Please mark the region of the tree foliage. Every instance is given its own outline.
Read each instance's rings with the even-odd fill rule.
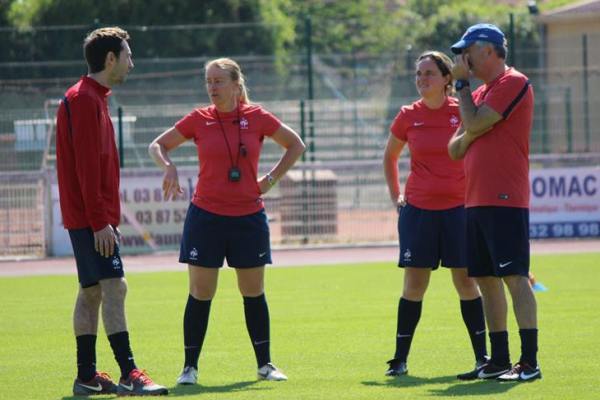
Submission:
[[[82,0],[22,0],[13,2],[8,16],[12,24],[25,30],[32,26],[83,25],[83,29],[48,31],[44,34],[38,33],[31,58],[70,59],[80,56],[76,46],[56,46],[59,41],[80,42],[85,32],[104,25],[121,25],[132,33],[132,43],[139,58],[208,56],[218,54],[273,54],[284,49],[286,42],[293,39],[293,26],[281,10],[288,0],[203,0],[201,6],[188,0],[114,0],[110,1]],[[194,28],[180,26],[195,24]]]
[[[233,56],[258,54],[274,56],[279,63],[285,63],[290,54],[304,54],[306,43],[305,19],[310,16],[313,28],[312,39],[314,52],[324,55],[377,54],[403,53],[408,46],[420,50],[432,48],[448,52],[450,44],[461,36],[467,26],[480,21],[494,22],[508,34],[509,12],[515,15],[514,38],[518,48],[527,48],[535,45],[537,29],[524,3],[517,7],[486,0],[408,0],[404,2],[388,0],[345,0],[333,1],[311,0],[204,0],[200,2],[184,0],[0,0],[0,24],[18,27],[21,31],[9,33],[7,40],[0,42],[0,57],[4,60],[60,60],[81,58],[80,44],[85,33],[96,27],[104,25],[122,25],[132,33],[132,43],[137,58],[198,57],[228,54]],[[29,27],[79,24],[82,28],[67,30],[36,30]],[[563,5],[570,0],[550,0],[539,5],[545,9],[552,5]],[[194,24],[195,28],[166,28],[168,26]]]
[[[394,47],[397,43],[403,39],[404,30],[400,24],[410,24],[415,21],[407,20],[408,15],[403,8],[389,4],[392,2],[367,0],[335,1],[306,0],[296,2],[291,12],[297,22],[296,27],[297,47],[304,47],[305,33],[304,21],[310,16],[313,29],[312,42],[316,52],[334,54],[365,53],[379,53]]]
[[[520,48],[529,48],[537,44],[537,29],[525,6],[522,10],[502,4],[490,5],[488,1],[474,0],[470,2],[434,0],[432,2],[437,3],[437,12],[431,14],[425,21],[423,29],[415,40],[416,47],[421,49],[428,47],[449,52],[449,47],[461,37],[467,27],[479,22],[492,23],[501,28],[509,40],[514,41]],[[514,17],[513,31],[511,33],[509,24],[511,12]]]

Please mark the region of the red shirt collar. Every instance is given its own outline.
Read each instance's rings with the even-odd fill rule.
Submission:
[[[213,103],[209,107],[210,113],[216,117],[218,113],[219,118],[226,118],[237,117],[238,115],[238,108],[239,110],[239,116],[243,115],[244,111],[249,107],[249,105],[245,103],[240,103],[237,108],[229,112],[221,112],[217,112],[216,107]]]
[[[104,86],[95,80],[87,76],[82,76],[82,81],[89,85],[97,92],[99,96],[104,97],[108,97],[111,93],[111,89]]]
[[[496,84],[499,80],[513,70],[513,67],[508,67],[500,74],[490,82],[487,85],[486,83],[486,87],[491,87]]]

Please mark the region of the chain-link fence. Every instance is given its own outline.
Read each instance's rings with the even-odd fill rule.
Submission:
[[[414,60],[423,48],[391,49],[381,54],[313,54],[309,62],[303,49],[294,49],[284,61],[267,54],[215,54],[160,57],[137,57],[136,40],[133,44],[135,67],[126,83],[114,89],[110,107],[120,139],[124,174],[149,173],[159,182],[160,176],[147,154],[147,145],[157,136],[194,108],[207,103],[202,69],[205,61],[216,56],[231,56],[239,61],[247,77],[251,99],[260,103],[301,134],[308,147],[302,163],[266,199],[274,244],[295,244],[325,242],[346,243],[395,240],[394,211],[390,206],[381,166],[382,155],[391,121],[401,106],[418,98],[414,84]],[[55,163],[54,124],[57,104],[65,90],[86,72],[79,52],[81,39],[89,27],[66,27],[37,32],[42,42],[74,49],[61,60],[0,61],[0,85],[3,95],[0,99],[0,256],[52,254],[51,228],[60,216],[52,211],[56,206],[52,184]],[[531,137],[532,160],[562,160],[557,164],[598,165],[600,115],[594,111],[600,109],[600,48],[586,44],[600,42],[600,34],[566,35],[550,48],[520,48],[517,42],[513,56],[519,69],[529,76],[536,94],[534,126]],[[154,233],[157,218],[164,222],[167,214],[157,204],[146,210],[132,204],[133,215],[142,226],[130,231],[131,243],[141,240],[141,247],[132,246],[132,252],[147,248],[145,238]],[[195,171],[198,154],[189,142],[175,151],[173,157],[178,166]],[[265,170],[279,158],[281,151],[276,144],[266,140],[260,167]],[[203,27],[163,29],[163,34],[180,35],[186,41]],[[171,238],[158,247],[175,248],[178,241],[174,227]],[[406,172],[406,152],[401,161],[401,171]],[[170,223],[175,223],[175,210],[169,210]],[[143,32],[129,29],[133,36],[141,36]],[[120,108],[123,119],[117,121]],[[568,65],[557,60],[569,59]]]

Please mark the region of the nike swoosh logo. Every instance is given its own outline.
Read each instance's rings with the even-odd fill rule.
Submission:
[[[507,372],[509,372],[509,369],[506,369],[506,370],[494,372],[495,373],[485,373],[483,370],[479,371],[478,376],[478,378],[484,379],[496,377],[502,375]]]
[[[102,391],[102,387],[100,383],[98,383],[97,386],[91,386],[83,384],[77,384],[80,386],[87,389],[98,392]]]
[[[539,371],[536,371],[530,374],[524,373],[526,372],[521,372],[520,377],[523,380],[527,380],[532,378],[538,375],[539,373]]]
[[[414,122],[414,126],[420,126],[424,125],[424,122]]]
[[[398,334],[397,337],[400,338],[407,337],[411,337],[411,335],[405,334]]]
[[[261,341],[256,341],[255,340],[254,345],[258,345],[267,343],[270,341],[268,340],[265,340]]]
[[[501,268],[503,268],[513,263],[513,261],[511,261],[504,263],[500,263],[499,266]]]
[[[208,126],[216,124],[216,122],[212,121],[214,122],[207,121],[206,124]]]
[[[264,253],[260,253],[258,254],[260,258],[261,258],[266,255],[266,252],[262,252]]]
[[[129,385],[123,384],[125,383],[120,383],[121,386],[127,390],[132,391],[133,389],[133,383]]]
[[[485,329],[483,330],[477,331],[476,330],[475,335],[479,335],[485,333]]]

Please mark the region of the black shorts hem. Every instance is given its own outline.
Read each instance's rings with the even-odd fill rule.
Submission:
[[[512,272],[504,274],[501,274],[484,272],[476,274],[473,274],[471,270],[468,270],[468,276],[472,278],[479,278],[490,277],[503,278],[511,276],[522,276],[528,278],[529,276],[529,270],[525,271]],[[474,272],[478,272],[480,271],[476,271]]]
[[[196,267],[201,267],[213,269],[217,269],[224,268],[225,264],[224,263],[220,265],[213,264],[207,263],[208,264],[204,264],[197,262],[192,262],[183,260],[179,260],[179,263],[190,265]],[[271,262],[273,261],[269,261],[258,265],[248,265],[236,266],[232,266],[226,265],[231,268],[238,269],[246,269],[259,267],[266,266],[273,263]]]
[[[247,269],[261,267],[265,267],[268,265],[272,264],[272,262],[271,261],[258,265],[252,265],[234,266],[230,266],[230,268],[239,269]]]
[[[224,262],[219,265],[212,263],[203,263],[199,261],[193,260],[185,260],[179,259],[179,263],[185,264],[197,267],[214,268],[216,269],[224,267]]]
[[[421,265],[417,266],[413,265],[408,265],[399,263],[396,265],[400,268],[404,268],[409,267],[409,268],[426,269],[430,269],[433,271],[439,268],[439,265],[434,267],[432,266],[425,266]]]

